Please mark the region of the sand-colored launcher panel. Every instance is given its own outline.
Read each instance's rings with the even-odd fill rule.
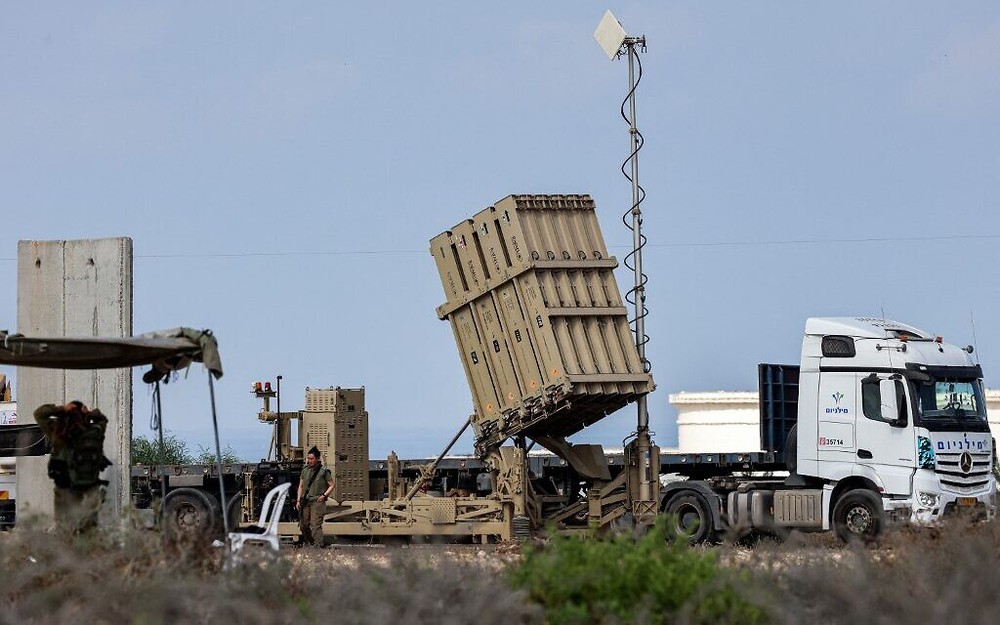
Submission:
[[[497,445],[514,434],[568,436],[654,389],[652,378],[642,367],[628,323],[628,313],[612,272],[619,262],[609,255],[595,213],[595,204],[588,195],[511,195],[430,240],[430,250],[435,259],[447,300],[436,312],[451,324],[473,396],[475,411],[473,422],[478,447]]]
[[[331,468],[335,483],[334,498],[338,500],[366,500],[369,496],[368,463],[368,413],[365,407],[365,387],[356,388],[328,387],[330,388],[306,388],[305,409],[302,413],[302,440],[305,451],[315,445],[319,450],[326,465]]]

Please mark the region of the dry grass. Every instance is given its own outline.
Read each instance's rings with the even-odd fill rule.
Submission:
[[[821,536],[794,537],[782,544],[764,543],[751,551],[732,549],[724,558],[733,566],[749,572],[751,581],[745,591],[769,607],[774,623],[891,624],[910,622],[961,622],[967,625],[994,623],[1000,606],[1000,578],[995,574],[1000,554],[1000,524],[993,522],[976,524],[955,520],[936,528],[902,528],[889,532],[874,546],[855,544],[841,547]]]
[[[497,573],[504,559],[482,550],[332,548],[324,550],[288,548],[277,558],[248,558],[247,564],[224,571],[222,550],[165,542],[158,534],[131,530],[80,537],[20,529],[0,535],[0,567],[5,573],[0,592],[0,623],[41,623],[64,622],[99,623],[299,623],[318,620],[342,623],[458,624],[473,621],[485,624],[540,622],[540,611],[526,603],[523,593],[509,589]]]
[[[165,541],[158,534],[139,530],[105,531],[83,538],[21,528],[0,534],[0,570],[4,571],[0,594],[0,624],[70,622],[97,623],[300,623],[310,621],[334,621],[341,623],[459,624],[490,625],[545,622],[541,610],[528,602],[526,593],[510,589],[505,572],[521,561],[516,546],[337,546],[326,549],[283,548],[279,558],[252,559],[247,565],[224,571],[221,550]],[[1000,523],[954,523],[938,529],[903,529],[890,532],[875,546],[840,546],[827,536],[795,536],[781,543],[764,540],[751,548],[726,545],[710,549],[726,567],[744,574],[741,593],[765,609],[773,623],[866,623],[935,622],[992,623],[1000,607],[1000,578],[995,572],[1000,554]]]

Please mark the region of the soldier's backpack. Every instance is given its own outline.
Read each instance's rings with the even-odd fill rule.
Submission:
[[[104,432],[98,427],[87,427],[73,437],[67,462],[69,485],[73,488],[88,488],[100,484],[105,485],[109,482],[100,479],[99,475],[103,469],[111,465],[110,461],[104,456],[103,451]]]

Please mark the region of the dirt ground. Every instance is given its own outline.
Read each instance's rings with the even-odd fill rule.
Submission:
[[[294,567],[345,568],[358,569],[365,565],[388,567],[395,562],[409,562],[437,566],[446,566],[450,564],[476,565],[488,569],[500,570],[520,559],[521,545],[516,543],[505,543],[485,545],[449,544],[390,545],[359,543],[332,543],[323,549],[282,544],[281,554]]]
[[[283,544],[280,552],[293,568],[312,567],[323,569],[359,569],[367,565],[389,567],[399,563],[409,563],[433,566],[468,565],[499,571],[520,560],[524,544],[512,541],[498,544],[381,544],[337,542],[328,544],[324,549]],[[763,541],[750,546],[725,543],[711,546],[691,546],[695,549],[714,551],[722,564],[736,568],[747,567],[781,568],[802,565],[852,561],[857,552],[842,545],[832,537],[821,535],[807,536],[797,536],[785,541]],[[871,550],[878,552],[878,546]]]

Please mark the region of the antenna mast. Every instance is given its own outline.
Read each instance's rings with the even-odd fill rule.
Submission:
[[[650,363],[646,357],[645,346],[648,341],[644,321],[647,311],[645,304],[645,284],[647,279],[642,266],[642,250],[646,240],[641,231],[642,222],[641,203],[646,195],[638,180],[638,153],[644,142],[636,124],[636,88],[642,73],[637,51],[646,51],[646,36],[629,37],[611,11],[606,12],[593,36],[611,61],[625,56],[628,60],[629,91],[620,111],[629,125],[630,145],[630,155],[622,166],[622,173],[630,180],[632,191],[632,204],[630,209],[622,218],[633,234],[633,249],[625,260],[625,265],[633,270],[634,284],[627,297],[634,306],[635,315],[634,324],[635,343],[644,372],[650,372]],[[643,466],[640,472],[639,499],[643,502],[654,501],[653,474],[654,461],[651,457],[655,450],[650,437],[647,395],[643,394],[637,399],[637,414],[636,447]],[[625,171],[628,165],[630,172]]]

